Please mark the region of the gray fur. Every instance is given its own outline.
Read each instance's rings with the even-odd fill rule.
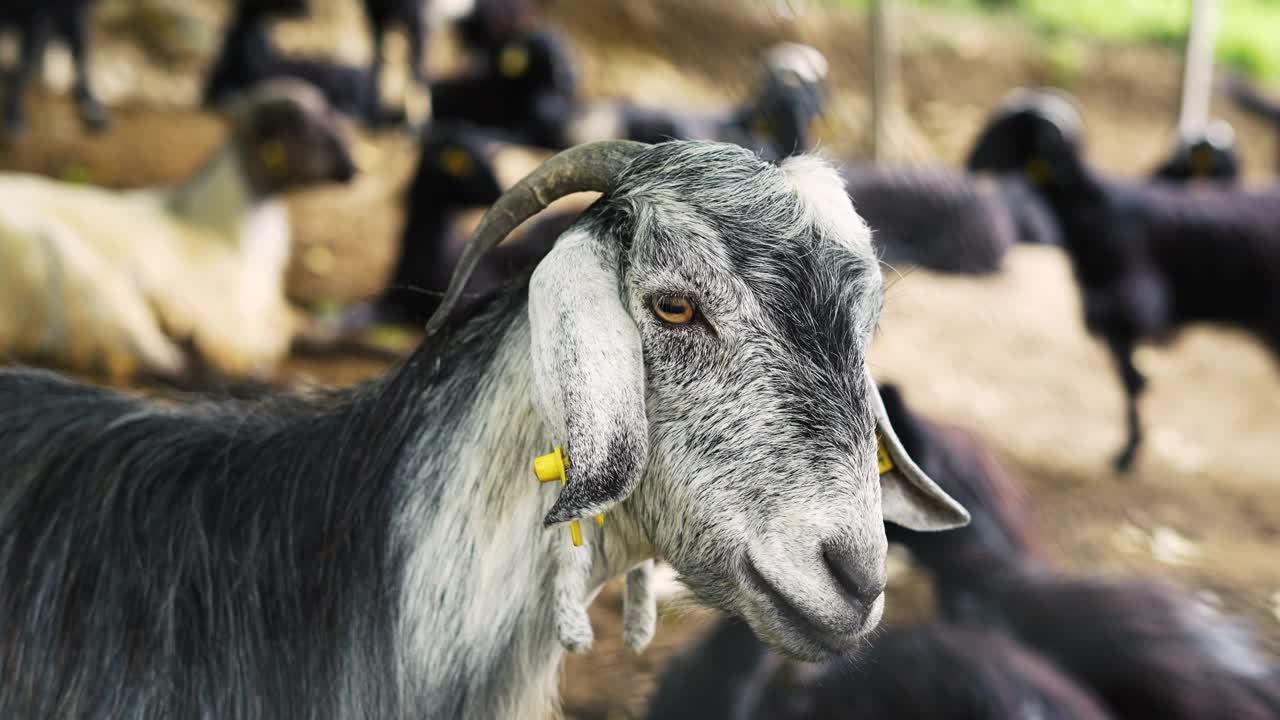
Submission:
[[[657,613],[655,592],[653,587],[654,561],[649,558],[627,572],[624,600],[624,644],[629,648],[638,652],[644,649],[652,639],[656,628]]]

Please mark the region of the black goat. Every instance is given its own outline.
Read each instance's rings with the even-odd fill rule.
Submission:
[[[1128,439],[1114,463],[1120,471],[1131,469],[1142,436],[1137,402],[1146,382],[1132,360],[1138,342],[1164,340],[1187,323],[1206,321],[1234,325],[1256,333],[1273,351],[1280,352],[1280,295],[1275,278],[1280,277],[1280,189],[1248,190],[1217,185],[1189,188],[1170,183],[1127,184],[1101,178],[1083,162],[1076,136],[1079,119],[1074,108],[1062,97],[1046,93],[1023,94],[1002,108],[980,135],[967,161],[971,170],[1026,174],[1056,215],[1062,229],[1065,248],[1082,291],[1086,327],[1106,342],[1123,381],[1127,399]]]
[[[952,622],[1004,632],[1049,659],[1078,682],[1094,691],[1118,718],[1177,720],[1275,720],[1280,717],[1280,675],[1255,646],[1243,625],[1222,616],[1175,587],[1156,581],[1077,577],[1058,572],[1040,549],[1030,508],[1019,487],[975,437],[961,429],[935,424],[910,412],[896,386],[880,386],[888,416],[904,445],[924,470],[971,511],[971,526],[938,537],[888,526],[889,541],[902,543],[933,577],[940,610]]]
[[[507,143],[497,135],[455,123],[434,125],[423,139],[416,170],[405,195],[406,220],[401,234],[400,249],[390,283],[371,308],[357,308],[348,316],[349,331],[371,323],[411,324],[421,326],[438,307],[466,238],[457,221],[464,211],[487,207],[495,201],[512,179],[499,179],[494,156],[503,152]],[[576,219],[576,213],[545,213],[519,238],[506,242],[485,255],[472,276],[466,291],[470,297],[484,294],[529,271],[550,250],[558,236]]]
[[[521,142],[552,148],[565,147],[564,130],[578,105],[576,72],[565,41],[558,33],[550,30],[540,30],[520,34],[505,43],[484,47],[482,58],[472,67],[457,76],[431,82],[432,120],[461,120],[486,128],[505,130]]]
[[[1233,183],[1239,179],[1240,164],[1234,141],[1235,132],[1230,124],[1220,120],[1212,123],[1196,136],[1178,138],[1169,156],[1152,174],[1152,179],[1177,182],[1206,181]]]
[[[662,676],[646,717],[654,720],[840,720],[847,718],[929,718],[935,720],[1005,720],[1009,718],[1038,718],[1044,720],[1100,720],[1110,717],[1099,701],[1042,658],[995,633],[936,623],[889,627],[854,656],[815,667],[791,665],[772,653],[739,621],[727,618],[716,625],[689,652],[674,660]]]
[[[809,149],[811,126],[824,110],[826,101],[824,86],[828,62],[815,48],[794,43],[783,43],[773,47],[764,55],[760,77],[754,96],[734,109],[719,113],[697,114],[642,106],[629,102],[606,104],[584,109],[567,132],[568,143],[573,144],[598,139],[599,128],[605,128],[604,135],[654,143],[675,139],[709,139],[738,144],[750,148],[766,159],[777,160]]]
[[[939,272],[987,274],[998,270],[1009,247],[1016,243],[1061,244],[1057,223],[1044,203],[1018,179],[1002,178],[994,181],[945,168],[889,168],[867,165],[847,165],[843,170],[846,186],[855,206],[873,230],[875,241],[887,262],[910,262]]]
[[[403,123],[405,119],[404,111],[383,108],[380,102],[376,75],[370,70],[318,59],[286,57],[273,46],[269,33],[269,24],[272,18],[296,16],[307,13],[306,0],[240,0],[226,30],[222,47],[208,77],[204,91],[204,104],[211,107],[220,106],[265,80],[278,77],[290,77],[303,80],[317,87],[336,109],[373,127]]]
[[[777,46],[766,55],[759,87],[754,98],[729,112],[700,115],[640,106],[627,102],[585,106],[579,102],[575,67],[563,39],[549,30],[521,34],[499,46],[479,39],[485,57],[474,69],[431,84],[433,119],[463,120],[482,127],[505,130],[522,142],[556,149],[601,139],[621,138],[653,143],[676,139],[701,139],[731,142],[753,149],[764,158],[777,159],[808,149],[810,125],[823,109],[826,61],[815,49],[793,44]],[[482,39],[490,30],[475,30]]]
[[[661,675],[650,701],[646,715],[651,720],[750,720],[756,716],[761,693],[782,663],[752,632],[746,624],[735,618],[723,618],[685,651],[672,659]]]
[[[0,7],[0,28],[9,27],[17,31],[20,37],[21,50],[17,67],[12,71],[4,103],[4,121],[6,133],[11,136],[19,135],[25,128],[24,102],[28,87],[40,68],[49,40],[56,36],[61,37],[70,50],[75,66],[74,95],[81,121],[86,128],[95,131],[106,129],[109,121],[107,113],[92,91],[88,71],[88,22],[94,0],[6,0]]]

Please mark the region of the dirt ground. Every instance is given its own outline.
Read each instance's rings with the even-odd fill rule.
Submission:
[[[901,382],[915,407],[978,430],[1033,490],[1046,535],[1062,564],[1082,571],[1168,576],[1250,620],[1271,650],[1280,651],[1280,448],[1280,372],[1262,347],[1240,333],[1196,327],[1167,347],[1144,350],[1140,360],[1152,381],[1144,405],[1149,441],[1133,476],[1117,477],[1108,462],[1122,438],[1121,393],[1102,349],[1081,327],[1078,296],[1061,253],[1049,248],[1017,248],[998,276],[976,279],[891,268],[891,287],[872,359],[877,377]],[[1011,22],[910,13],[903,17],[902,107],[894,125],[896,160],[956,162],[987,109],[1011,86],[1063,81],[1083,100],[1091,160],[1115,175],[1141,176],[1171,141],[1180,67],[1176,55],[1162,50],[1082,45],[1068,70]],[[552,2],[546,15],[563,27],[579,53],[587,94],[706,109],[722,106],[746,91],[755,54],[779,39],[797,39],[817,45],[832,61],[833,106],[821,129],[825,153],[856,158],[867,149],[866,44],[862,18],[809,3],[696,0]],[[96,28],[115,124],[105,136],[83,137],[59,93],[58,62],[47,74],[53,88],[32,104],[32,132],[19,143],[0,148],[0,167],[125,186],[169,182],[193,169],[222,136],[220,121],[193,108],[198,77],[225,9],[219,2],[171,3],[149,0],[138,4],[184,20],[194,52],[136,48],[123,28],[118,2],[106,1]],[[370,172],[350,188],[320,190],[290,201],[297,235],[291,292],[303,303],[343,302],[375,292],[385,279],[400,218],[394,199],[413,163],[413,142],[401,134],[365,138],[378,151]],[[565,713],[574,718],[638,718],[657,671],[713,614],[685,607],[664,611],[655,645],[638,656],[622,650],[617,589],[609,587],[594,608],[596,650],[565,662]],[[317,32],[295,25],[282,29],[283,38],[298,48],[334,48],[352,60],[367,52],[353,0],[325,0]],[[1249,182],[1270,182],[1275,138],[1216,99],[1215,111],[1235,124]],[[378,362],[295,360],[286,375],[309,382],[348,383],[382,370]],[[911,617],[925,607],[920,580],[907,572],[890,584],[891,617]],[[443,34],[431,52],[448,64],[449,38]],[[777,11],[790,5],[810,9],[795,18]]]

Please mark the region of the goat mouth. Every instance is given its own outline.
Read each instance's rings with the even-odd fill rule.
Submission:
[[[760,572],[753,561],[748,558],[743,564],[748,581],[758,596],[762,596],[775,617],[781,621],[788,631],[802,641],[803,648],[793,647],[796,643],[784,640],[786,646],[777,648],[786,654],[795,656],[803,660],[822,660],[826,656],[836,655],[847,651],[857,644],[862,633],[848,633],[833,630],[800,609]]]

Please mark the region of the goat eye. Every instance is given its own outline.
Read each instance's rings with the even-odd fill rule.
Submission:
[[[684,324],[693,319],[695,308],[693,303],[689,298],[673,295],[660,295],[653,299],[651,304],[654,314],[661,320],[670,324]]]

